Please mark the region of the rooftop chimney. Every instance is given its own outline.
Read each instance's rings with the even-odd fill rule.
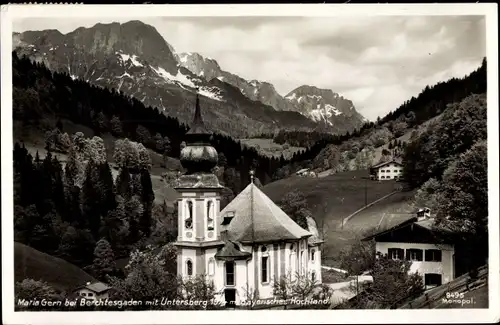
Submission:
[[[429,208],[425,207],[424,208],[420,208],[417,213],[417,216],[418,220],[422,220],[431,218],[431,210]]]

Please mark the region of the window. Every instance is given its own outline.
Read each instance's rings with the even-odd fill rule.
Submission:
[[[88,293],[88,294],[89,297],[93,297],[94,296],[93,293]]]
[[[188,276],[192,276],[193,274],[193,264],[191,260],[187,260],[186,265],[186,273]]]
[[[81,292],[81,296],[85,297],[86,295],[86,293],[85,292]]]
[[[430,273],[426,273],[424,277],[425,285],[426,286],[440,286],[442,283],[442,275],[440,274]]]
[[[213,200],[212,202],[211,200],[207,202],[207,230],[214,230],[214,226],[213,209]]]
[[[388,251],[388,256],[389,258],[397,260],[398,259],[403,259],[404,257],[404,249],[394,248],[389,248]]]
[[[434,249],[430,249],[425,251],[425,261],[440,262],[442,261],[442,254],[441,250]]]
[[[385,179],[385,176],[381,176],[381,179]]]
[[[227,286],[234,286],[235,284],[235,265],[233,261],[229,261],[225,262],[225,266],[226,278],[225,276]]]
[[[312,281],[316,281],[316,272],[314,271],[312,271],[311,275],[311,279]]]
[[[406,252],[406,256],[407,260],[414,261],[423,261],[423,251],[420,249],[407,249]]]
[[[185,228],[188,229],[192,229],[193,225],[193,205],[192,201],[188,201],[187,204],[187,209],[188,215],[185,221]]]
[[[269,281],[268,278],[268,266],[269,256],[262,256],[261,261],[261,279],[262,283],[266,283]]]
[[[395,173],[397,173],[399,171],[395,169],[395,170],[392,171]]]
[[[315,249],[311,250],[311,259],[314,263],[315,255],[315,250],[313,250]]]
[[[301,267],[300,269],[302,274],[304,274],[305,268],[305,258],[304,251],[301,251],[300,255],[301,263]]]
[[[213,276],[215,273],[215,262],[214,258],[210,258],[208,264],[208,274],[209,276]]]

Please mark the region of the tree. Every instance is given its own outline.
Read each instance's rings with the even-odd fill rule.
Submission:
[[[217,294],[214,282],[205,275],[198,275],[191,278],[179,279],[180,296],[179,298],[184,300],[191,301],[197,301],[206,302],[206,304],[197,305],[189,306],[182,306],[181,309],[200,310],[198,309],[207,310],[211,310],[222,309],[221,301],[216,301],[216,294]]]
[[[122,124],[119,117],[115,115],[113,115],[110,121],[110,125],[112,134],[119,137],[120,136],[124,135],[123,134]]]
[[[83,267],[91,263],[93,255],[93,248],[95,243],[90,232],[85,229],[79,229],[69,225],[62,236],[57,252],[57,256],[67,261],[80,267]]]
[[[138,196],[132,196],[129,200],[125,202],[125,209],[129,226],[129,243],[133,243],[137,242],[140,238],[142,234],[140,227],[140,220],[144,212],[144,208]]]
[[[132,195],[132,189],[131,176],[129,172],[128,168],[122,168],[119,173],[118,176],[115,181],[116,193],[121,196],[126,200],[130,199]]]
[[[373,283],[366,289],[368,293],[362,302],[365,308],[387,308],[392,307],[406,300],[417,296],[422,293],[424,288],[422,278],[418,273],[409,273],[411,265],[411,261],[405,260],[394,260],[385,256],[379,256],[373,265],[372,271]]]
[[[373,241],[365,242],[360,240],[348,248],[341,251],[339,255],[340,265],[341,268],[347,271],[352,275],[360,275],[364,271],[370,270],[373,266],[375,262],[375,246]]]
[[[488,255],[488,180],[487,147],[486,141],[479,141],[470,149],[458,157],[456,161],[452,162],[443,175],[442,185],[438,194],[441,199],[436,211],[437,217],[437,228],[451,229],[456,235],[464,257],[465,271],[470,271],[486,263]]]
[[[307,217],[311,217],[311,213],[308,208],[306,198],[299,190],[294,190],[284,195],[278,204],[283,211],[295,221],[298,225],[308,231]]]
[[[96,278],[102,281],[106,281],[108,275],[111,275],[116,272],[115,258],[114,253],[110,244],[106,239],[100,239],[96,244],[94,252],[94,260],[92,266],[92,270]]]
[[[15,283],[15,301],[17,302],[21,300],[31,301],[36,298],[39,301],[43,300],[52,301],[61,300],[62,296],[55,291],[55,289],[46,282],[41,280],[36,280],[29,278]],[[25,307],[16,303],[16,309],[30,309],[30,305]],[[36,311],[43,310],[54,310],[46,307],[36,307]]]
[[[142,203],[144,207],[144,210],[141,216],[140,221],[140,228],[143,234],[147,236],[151,235],[152,217],[152,207],[155,197],[154,193],[150,174],[148,170],[145,169],[141,171],[140,179],[142,190],[141,197],[142,195]]]
[[[177,297],[178,287],[178,282],[176,274],[166,271],[166,264],[171,264],[175,265],[175,261],[167,261],[163,260],[161,255],[155,254],[153,247],[149,247],[143,251],[135,251],[131,253],[129,262],[125,269],[126,274],[124,280],[114,277],[110,277],[110,283],[114,290],[111,298],[114,299],[126,300],[130,299],[146,301],[148,300],[153,301],[160,297],[171,300]],[[148,309],[154,308],[161,309],[173,309],[176,307],[168,306],[160,306],[155,307],[147,306]]]
[[[98,190],[96,187],[97,180],[96,171],[96,167],[93,161],[89,161],[86,168],[86,175],[84,183],[82,189],[82,210],[84,217],[87,221],[90,229],[94,237],[97,238],[101,224],[100,208],[99,204],[101,200]]]
[[[141,143],[145,145],[149,145],[152,141],[151,135],[148,129],[144,127],[145,126],[139,124],[136,129],[136,138],[139,143]]]

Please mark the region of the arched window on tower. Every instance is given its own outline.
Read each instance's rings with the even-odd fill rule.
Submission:
[[[213,276],[215,273],[215,262],[214,258],[210,258],[208,264],[208,274],[209,276]]]
[[[191,260],[187,260],[186,263],[186,272],[187,276],[192,276],[193,274],[193,264]]]
[[[214,205],[212,200],[209,200],[207,203],[207,230],[212,231],[210,230],[214,230]]]
[[[191,201],[187,201],[186,206],[187,204],[187,215],[185,221],[185,228],[188,229],[192,229],[193,227],[193,202]]]

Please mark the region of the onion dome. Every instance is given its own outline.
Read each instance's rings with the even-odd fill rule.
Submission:
[[[189,131],[186,134],[186,147],[181,150],[180,157],[180,161],[183,167],[187,170],[186,174],[203,173],[211,173],[212,168],[216,166],[218,161],[218,154],[215,148],[210,145],[210,141],[211,133],[206,128],[202,119],[198,93],[196,96],[196,105],[194,119]]]

